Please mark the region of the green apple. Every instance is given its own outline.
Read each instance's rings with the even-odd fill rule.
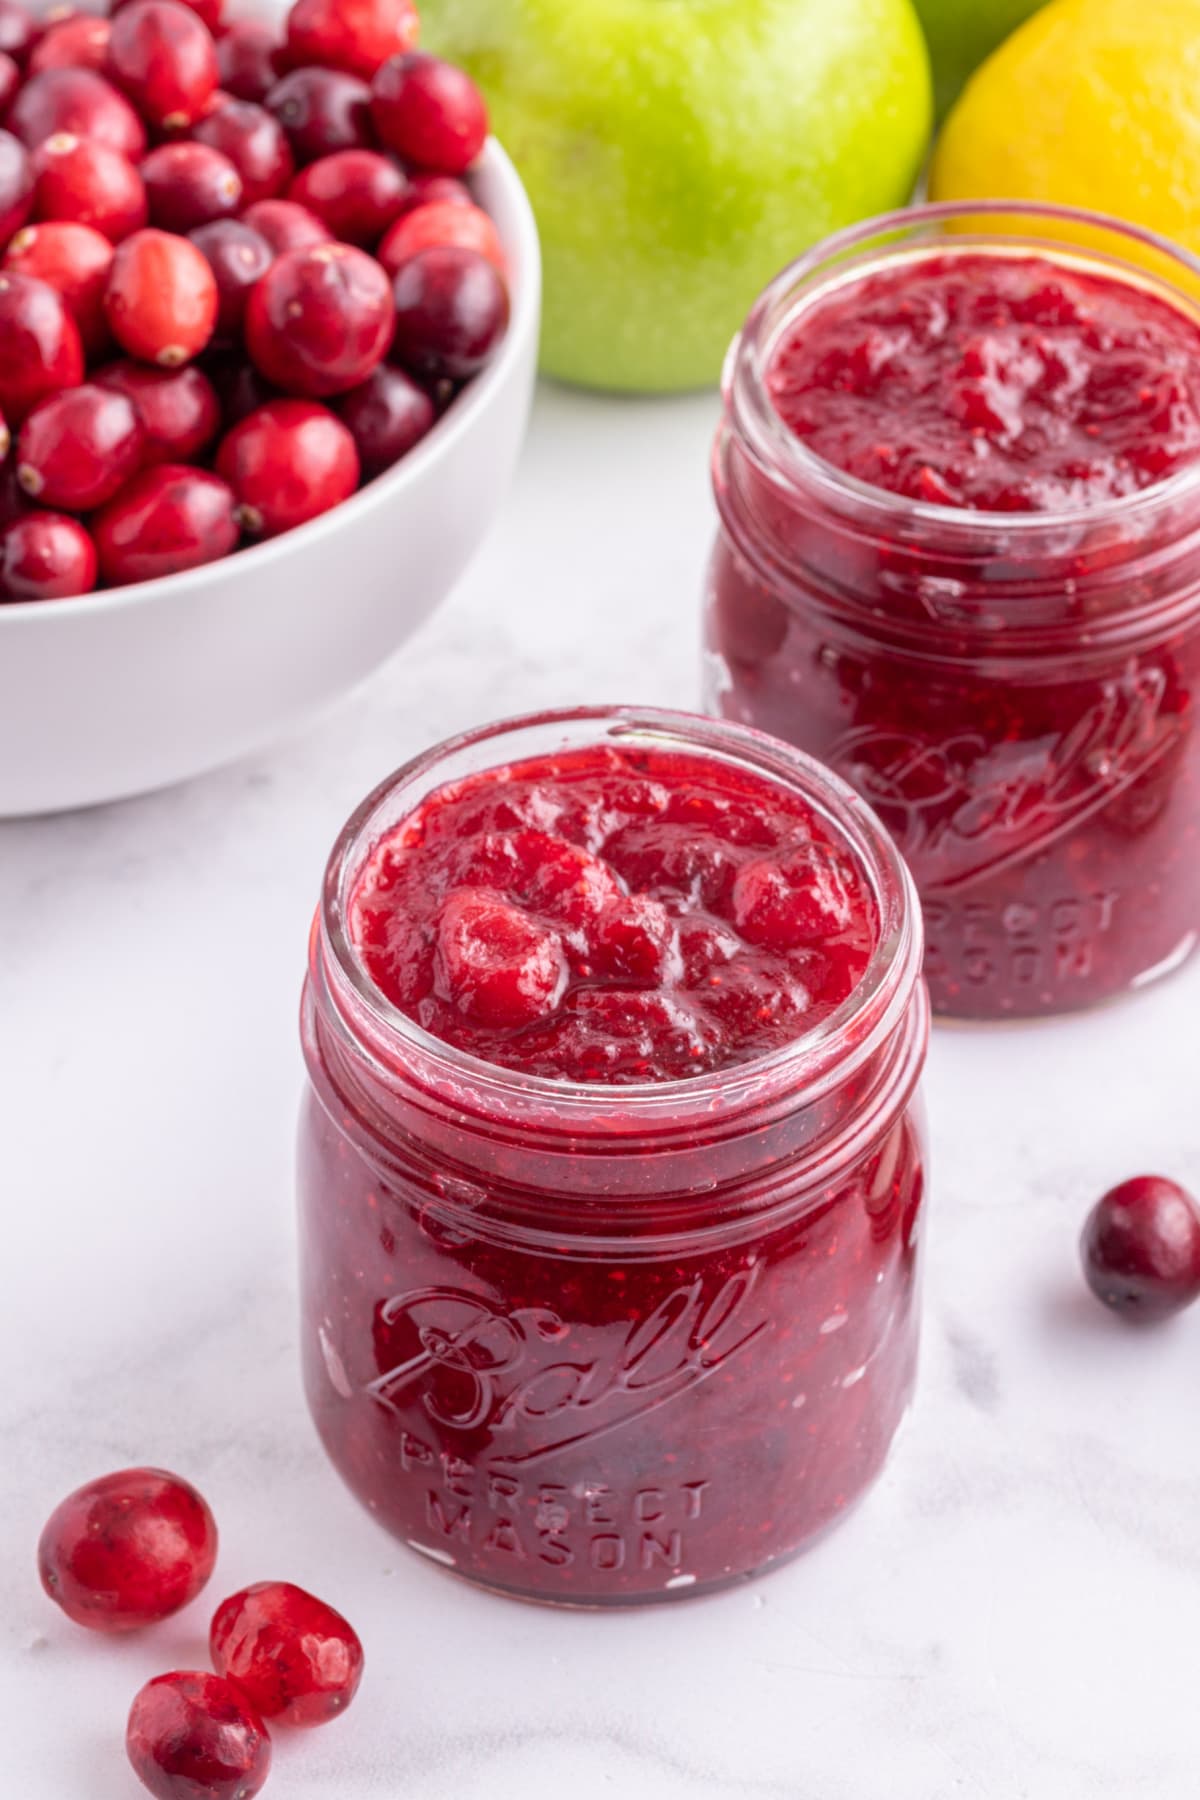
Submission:
[[[916,9],[924,28],[932,58],[937,117],[944,117],[971,73],[1013,31],[1044,4],[1046,0],[915,0]]]
[[[603,388],[651,391],[701,387],[717,380],[725,350],[759,290],[780,268],[830,231],[908,200],[923,158],[932,119],[928,56],[910,0],[422,0],[422,45],[467,67],[485,90],[495,131],[525,180],[539,225],[546,267],[542,367],[554,377]]]

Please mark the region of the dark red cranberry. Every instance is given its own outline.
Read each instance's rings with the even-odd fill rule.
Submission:
[[[217,1529],[211,1512],[199,1493],[180,1477],[152,1468],[134,1468],[111,1474],[80,1487],[59,1505],[46,1524],[39,1543],[38,1562],[43,1588],[74,1622],[107,1633],[136,1629],[170,1616],[196,1597],[211,1575],[217,1552]]]
[[[454,177],[418,171],[410,172],[403,203],[399,217],[426,205],[447,203],[473,207],[476,203],[470,190],[465,183]]]
[[[1200,1205],[1176,1182],[1157,1176],[1142,1176],[1128,1180],[1106,1193],[1094,1208],[1085,1225],[1080,1248],[1089,1288],[1106,1306],[1131,1318],[1157,1322],[1200,1299]]]
[[[240,338],[249,291],[272,264],[273,253],[265,238],[241,220],[219,220],[191,232],[191,240],[204,255],[212,270],[218,289],[217,337],[226,340]]]
[[[186,233],[213,220],[230,217],[240,208],[243,181],[231,161],[203,142],[181,141],[160,146],[150,152],[140,165],[152,223],[167,232]]]
[[[28,497],[17,481],[15,461],[6,453],[11,446],[12,435],[6,423],[2,435],[2,440],[6,446],[5,453],[6,460],[0,460],[0,530],[34,510]]]
[[[40,26],[33,13],[18,0],[0,0],[0,51],[7,55],[19,66],[23,67],[40,34]]]
[[[106,310],[110,330],[129,355],[168,368],[179,367],[197,354],[211,339],[217,319],[218,297],[216,282],[205,256],[190,240],[148,228],[124,240],[117,248],[106,296]]]
[[[107,238],[87,225],[54,221],[26,227],[11,240],[2,265],[7,270],[46,282],[62,296],[79,329],[86,354],[93,355],[103,348],[109,337],[103,302],[113,256],[113,247]]]
[[[134,407],[143,432],[142,463],[144,467],[166,462],[186,462],[198,458],[216,437],[221,425],[220,402],[209,377],[192,365],[174,370],[149,367],[132,361],[118,361],[99,369],[93,378],[99,385],[124,395]]]
[[[197,14],[211,34],[216,37],[222,26],[223,9],[222,0],[180,0],[181,3]],[[110,10],[115,13],[132,2],[130,0],[114,0]]]
[[[48,138],[63,133],[103,144],[136,163],[146,151],[147,141],[144,125],[125,97],[102,75],[88,68],[49,69],[28,80],[9,111],[7,127],[33,150]]]
[[[34,205],[35,173],[32,161],[24,145],[7,131],[0,130],[0,243],[5,243],[28,219]]]
[[[105,69],[110,28],[109,20],[80,13],[51,26],[35,46],[29,60],[29,69],[32,74],[55,68],[85,68],[100,72]]]
[[[126,157],[105,144],[60,132],[41,143],[33,158],[36,175],[35,210],[38,220],[61,220],[90,226],[115,244],[143,227],[148,221],[148,203],[141,175]]]
[[[247,1695],[264,1718],[302,1727],[315,1726],[334,1718],[350,1704],[361,1680],[364,1661],[361,1641],[343,1616],[305,1590],[286,1582],[261,1582],[228,1598],[217,1610],[211,1625],[210,1650],[214,1668]]]
[[[10,55],[0,51],[0,117],[3,117],[19,89],[21,77],[19,67]]]
[[[109,500],[140,465],[143,434],[135,409],[125,395],[90,382],[45,398],[22,424],[17,445],[18,479],[27,493],[45,507],[87,513]]]
[[[239,532],[232,489],[216,475],[181,463],[165,463],[136,475],[96,516],[93,525],[100,570],[108,585],[130,584],[168,576],[224,558],[237,547]]]
[[[280,394],[248,361],[240,348],[228,348],[210,352],[204,359],[205,372],[217,394],[224,430],[229,431],[252,413],[274,400],[281,398]]]
[[[370,117],[371,89],[364,80],[333,69],[306,67],[290,72],[269,91],[266,104],[287,134],[297,162],[303,165],[342,150],[371,148],[376,143]]]
[[[393,465],[430,430],[438,415],[428,394],[399,369],[383,363],[364,382],[341,397],[336,408],[355,439],[364,476],[371,479]]]
[[[451,175],[463,174],[481,153],[488,134],[488,114],[483,98],[470,76],[456,66],[426,53],[414,52],[392,57],[377,71],[372,84],[372,120],[382,143],[416,167]]]
[[[327,408],[308,400],[283,399],[270,402],[232,429],[218,449],[216,470],[232,487],[239,503],[239,518],[244,530],[254,536],[269,537],[289,530],[338,505],[357,489],[360,472],[357,450],[348,428]]]
[[[278,259],[250,294],[245,317],[245,342],[252,360],[265,376],[284,391],[316,397],[342,393],[359,384],[385,356],[392,336],[393,308],[388,279],[379,265],[362,251],[341,243],[288,254]]]
[[[61,514],[31,510],[0,530],[0,600],[12,602],[51,600],[89,593],[95,586],[97,577],[97,554],[91,537],[80,522]]]
[[[202,120],[195,128],[192,136],[228,157],[242,177],[245,207],[275,197],[286,189],[294,171],[293,157],[285,132],[270,112],[261,106],[248,102],[227,100],[222,106]]]
[[[288,197],[301,204],[323,220],[335,238],[365,247],[373,246],[396,217],[406,184],[404,175],[394,162],[372,150],[345,150],[323,158],[309,165],[292,181]]]
[[[332,236],[325,224],[306,208],[294,202],[285,200],[267,200],[248,207],[241,213],[242,221],[263,237],[277,256],[330,243]]]
[[[274,57],[280,43],[274,29],[261,21],[241,20],[234,23],[217,41],[218,76],[220,87],[237,99],[262,103],[278,79]]]
[[[199,1672],[175,1672],[159,1676],[145,1685],[134,1699],[126,1732],[126,1751],[136,1775],[157,1800],[251,1800],[261,1789],[270,1770],[271,1746],[263,1721],[242,1694],[231,1683],[218,1676]]]
[[[210,32],[195,12],[178,0],[134,0],[120,9],[113,20],[108,55],[108,71],[111,79],[131,98],[145,119],[158,126],[186,125],[202,118],[217,84],[216,50]]]
[[[507,326],[509,311],[507,287],[492,263],[474,251],[450,245],[427,249],[403,264],[395,278],[394,295],[396,307],[395,355],[401,364],[419,375],[462,380],[476,374],[492,356]]]
[[[39,401],[56,391],[77,385],[84,376],[84,357],[80,332],[61,295],[44,281],[4,270],[0,275],[0,407],[11,428],[16,428]]]
[[[411,0],[296,0],[287,17],[287,48],[290,66],[321,65],[370,79],[386,58],[409,49],[416,41],[419,25],[417,11]]]
[[[389,228],[376,252],[378,259],[389,274],[394,276],[404,262],[428,248],[449,244],[476,251],[487,258],[503,276],[506,271],[506,258],[495,224],[487,213],[473,204],[464,205],[454,201],[428,204],[415,210],[408,210]]]

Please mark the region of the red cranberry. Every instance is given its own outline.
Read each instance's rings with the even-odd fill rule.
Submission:
[[[509,307],[506,285],[492,264],[477,252],[454,246],[435,246],[404,262],[395,279],[396,328],[395,353],[400,363],[418,374],[461,381],[477,373],[491,357],[507,325]]]
[[[266,538],[292,529],[348,499],[358,485],[360,467],[353,438],[346,426],[325,407],[307,400],[283,399],[268,403],[242,421],[224,439],[216,459],[217,472],[232,486],[239,503],[239,519],[245,531]]]
[[[285,200],[267,200],[245,208],[241,221],[263,237],[276,255],[312,248],[332,242],[332,236],[325,224],[306,208],[294,202]]]
[[[181,3],[197,14],[210,33],[215,37],[221,28],[223,11],[222,0],[180,0]],[[130,3],[130,0],[113,0],[111,10],[114,14]]]
[[[109,500],[140,465],[143,434],[135,409],[126,396],[90,382],[46,398],[30,413],[21,428],[17,444],[18,478],[25,491],[45,506],[76,512],[88,512]]]
[[[96,516],[93,525],[100,570],[109,585],[130,584],[168,576],[221,559],[237,548],[239,532],[232,489],[216,475],[184,464],[165,463],[136,475]]]
[[[270,90],[266,103],[287,134],[297,161],[304,164],[343,150],[371,148],[375,141],[370,115],[371,88],[360,79],[337,70],[306,66],[287,75]]]
[[[29,69],[32,74],[55,68],[86,68],[101,73],[106,65],[110,26],[108,20],[85,14],[79,14],[50,27],[36,45],[29,59]]]
[[[410,172],[400,216],[426,205],[447,203],[474,207],[475,202],[469,188],[457,178],[418,171]]]
[[[233,1684],[218,1676],[199,1672],[174,1672],[154,1678],[134,1698],[126,1733],[127,1754],[137,1776],[157,1800],[249,1800],[260,1791],[270,1770],[271,1746],[263,1721]]]
[[[287,47],[292,67],[319,64],[370,79],[386,59],[411,47],[416,40],[419,23],[413,0],[296,0],[288,14]]]
[[[277,80],[275,53],[280,43],[272,27],[260,21],[239,19],[217,41],[218,76],[220,87],[238,99],[262,104]]]
[[[0,243],[4,243],[25,223],[33,208],[35,184],[34,168],[25,146],[7,131],[0,130]]]
[[[1109,1308],[1133,1318],[1156,1322],[1200,1299],[1200,1206],[1180,1185],[1160,1176],[1142,1176],[1127,1180],[1104,1195],[1090,1214],[1082,1236],[1081,1251],[1087,1281],[1093,1293]]]
[[[222,420],[217,392],[205,374],[193,366],[173,370],[148,367],[132,361],[118,361],[99,369],[93,379],[102,387],[124,395],[134,408],[143,432],[142,466],[189,461],[199,457],[217,435]]]
[[[417,167],[452,175],[462,174],[478,157],[488,136],[488,116],[484,100],[472,79],[461,68],[425,53],[412,52],[390,58],[377,72],[372,83],[372,119],[383,144]]]
[[[202,142],[183,141],[160,146],[148,154],[141,167],[152,223],[164,230],[183,234],[212,220],[229,217],[238,210],[242,196],[242,179],[229,159]]]
[[[44,71],[28,80],[11,108],[7,122],[9,129],[32,149],[51,137],[63,133],[101,143],[137,163],[147,148],[145,128],[126,98],[101,75],[90,69],[62,68]]]
[[[199,1493],[180,1477],[149,1467],[111,1473],[78,1489],[60,1504],[43,1529],[38,1552],[39,1570],[45,1590],[76,1623],[109,1633],[128,1631],[166,1618],[190,1602],[207,1583],[217,1556],[217,1531],[213,1516]]]
[[[192,134],[196,139],[227,156],[242,178],[246,206],[277,196],[285,190],[294,172],[292,153],[284,131],[272,114],[262,107],[249,102],[229,100],[199,123]]]
[[[39,220],[58,220],[88,225],[115,243],[144,227],[148,218],[148,204],[142,176],[126,157],[105,144],[61,132],[44,141],[33,156],[36,174],[35,211]]]
[[[405,177],[396,164],[378,153],[367,150],[345,150],[323,158],[305,168],[290,185],[289,198],[305,206],[325,222],[336,239],[366,247],[373,245],[396,217],[405,188]]]
[[[220,339],[235,339],[241,335],[249,292],[271,265],[274,254],[265,239],[250,226],[239,220],[219,220],[191,232],[191,239],[204,255],[212,270],[218,291],[218,311],[216,334]]]
[[[503,276],[506,271],[506,258],[495,224],[486,212],[474,205],[452,201],[428,204],[413,211],[406,211],[388,230],[377,251],[378,260],[393,277],[405,261],[424,250],[439,245],[454,245],[475,251],[487,258]]]
[[[32,12],[17,0],[0,0],[0,51],[7,55],[19,66],[24,66],[39,35],[39,25]]]
[[[3,117],[19,89],[21,77],[19,67],[10,55],[0,51],[0,117]]]
[[[225,1601],[216,1611],[209,1636],[213,1667],[246,1694],[264,1718],[302,1727],[319,1725],[343,1712],[355,1695],[362,1676],[364,1658],[360,1640],[345,1618],[325,1603],[292,1583],[266,1582],[246,1588]]]
[[[111,77],[133,101],[147,120],[157,125],[185,125],[201,118],[217,85],[216,50],[210,33],[197,14],[178,0],[133,0],[114,17],[109,47],[108,70]]]
[[[44,281],[62,296],[79,329],[84,348],[89,355],[100,351],[109,338],[103,302],[113,256],[113,247],[107,238],[87,225],[70,222],[49,222],[23,228],[11,241],[2,263],[6,270]]]
[[[215,327],[218,308],[217,283],[203,254],[189,240],[149,228],[128,238],[117,247],[106,297],[106,311],[111,332],[129,355],[172,369],[186,363],[208,343]]]
[[[0,534],[0,599],[11,602],[48,600],[85,594],[95,587],[97,576],[97,555],[92,539],[80,522],[61,514],[31,511],[7,525]]]
[[[278,259],[250,294],[245,317],[245,341],[252,360],[266,377],[285,391],[319,397],[344,392],[364,380],[386,353],[392,336],[393,308],[387,276],[377,263],[363,252],[344,244],[328,244],[312,250],[293,252]]]
[[[4,270],[0,275],[0,407],[11,427],[19,425],[38,402],[56,391],[77,385],[83,379],[84,359],[80,332],[61,295],[44,281]]]
[[[400,370],[383,363],[363,383],[340,398],[337,409],[355,439],[364,476],[371,479],[393,465],[430,430],[436,419],[436,410],[428,394]]]

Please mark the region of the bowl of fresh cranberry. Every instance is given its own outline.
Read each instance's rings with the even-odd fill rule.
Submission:
[[[540,271],[535,224],[517,174],[488,131],[485,104],[465,73],[419,50],[412,0],[296,0],[288,12],[238,17],[234,0],[102,0],[64,6],[0,1],[0,816],[103,802],[187,778],[253,750],[358,683],[392,654],[448,592],[484,536],[510,478],[526,423],[536,364]]]

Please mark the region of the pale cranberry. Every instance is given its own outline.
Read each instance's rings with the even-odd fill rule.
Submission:
[[[277,80],[275,53],[279,46],[279,39],[271,26],[257,20],[238,20],[217,41],[218,74],[220,87],[238,99],[262,104]]]
[[[196,355],[211,339],[219,310],[216,281],[203,254],[189,240],[149,228],[134,234],[117,247],[105,301],[110,330],[129,355],[168,368],[178,367]]]
[[[3,117],[20,87],[21,75],[17,64],[7,53],[0,51],[0,117]]]
[[[87,225],[70,222],[48,222],[26,227],[11,240],[3,262],[4,269],[46,282],[62,296],[79,329],[85,351],[90,355],[102,349],[108,338],[104,299],[114,248],[107,238]]]
[[[126,1746],[130,1763],[144,1786],[159,1800],[249,1800],[260,1791],[270,1770],[271,1744],[262,1719],[233,1684],[216,1675],[198,1672],[172,1672],[153,1679],[134,1698],[127,1725]]]
[[[554,1011],[566,986],[569,970],[561,936],[487,890],[463,887],[448,896],[438,923],[435,957],[435,982],[438,993],[465,1014],[485,1025],[504,1028],[530,1023]]]
[[[216,459],[217,473],[232,486],[239,503],[239,517],[243,528],[254,536],[271,537],[306,522],[349,498],[359,483],[360,467],[354,440],[347,427],[326,408],[309,400],[283,399],[269,402],[233,428],[222,443]]]
[[[1081,1252],[1087,1281],[1093,1293],[1109,1308],[1133,1318],[1156,1322],[1200,1299],[1200,1205],[1176,1182],[1155,1175],[1129,1179],[1104,1195],[1090,1214],[1082,1235]]]
[[[210,1651],[214,1668],[247,1695],[264,1718],[304,1727],[322,1724],[345,1710],[357,1691],[365,1664],[360,1639],[343,1616],[318,1598],[288,1582],[263,1582],[247,1588],[227,1599],[215,1613],[210,1634]]]
[[[330,244],[280,257],[250,293],[245,318],[245,342],[253,362],[269,380],[286,391],[318,398],[344,392],[362,382],[386,354],[392,335],[393,307],[387,276],[377,263],[363,252],[345,244]]]
[[[0,52],[6,54],[19,66],[24,66],[39,36],[40,27],[32,12],[18,0],[0,0]]]
[[[100,570],[109,585],[130,584],[168,576],[221,559],[238,547],[239,531],[232,489],[216,475],[184,464],[165,463],[136,475],[94,518],[93,527]]]
[[[271,265],[274,253],[261,235],[241,220],[220,220],[193,230],[190,238],[208,261],[216,282],[219,296],[216,336],[224,340],[235,339],[241,335],[249,292]]]
[[[241,175],[244,189],[243,205],[248,206],[279,195],[286,189],[294,171],[294,162],[286,134],[271,113],[261,106],[248,102],[227,99],[224,104],[197,125],[193,134],[196,139],[226,155]]]
[[[370,148],[376,143],[370,115],[370,88],[365,81],[337,70],[307,66],[289,73],[271,89],[265,102],[287,134],[297,161],[304,164],[343,150]]]
[[[472,206],[476,204],[470,190],[465,183],[454,177],[417,171],[410,173],[399,218],[426,205],[439,204],[455,204],[463,206]]]
[[[59,132],[43,142],[33,156],[36,174],[35,211],[38,220],[56,220],[88,225],[115,243],[144,227],[148,219],[148,205],[142,176],[126,157],[105,144]]]
[[[24,145],[7,131],[0,130],[0,243],[5,243],[27,220],[33,208],[36,177],[32,161]]]
[[[28,64],[31,74],[54,68],[87,68],[101,73],[106,65],[110,25],[108,20],[81,13],[51,26],[34,48]]]
[[[50,69],[32,77],[24,86],[10,110],[7,122],[9,129],[32,149],[61,133],[102,143],[136,163],[146,151],[147,141],[144,125],[125,97],[100,74],[87,68]]]
[[[488,133],[488,114],[482,95],[466,71],[422,51],[392,57],[377,71],[372,84],[372,118],[381,142],[414,166],[451,175],[462,174],[482,152]]]
[[[99,385],[124,395],[134,408],[143,432],[142,463],[144,467],[166,462],[184,462],[199,458],[216,436],[222,423],[218,396],[208,377],[193,365],[173,370],[155,368],[131,361],[119,361],[99,369],[93,378]]]
[[[135,1468],[111,1474],[79,1488],[60,1504],[44,1527],[37,1554],[43,1587],[74,1622],[105,1632],[130,1631],[170,1616],[193,1599],[210,1577],[217,1553],[217,1531],[213,1516],[199,1493],[181,1478],[154,1468]]]
[[[177,0],[135,0],[120,9],[113,20],[108,55],[108,73],[149,122],[162,126],[186,125],[201,118],[217,85],[216,51],[210,32],[195,12]]]
[[[223,8],[222,0],[180,0],[181,3],[197,14],[214,38],[222,27]],[[132,2],[130,0],[114,0],[110,10],[115,13]]]
[[[47,600],[85,594],[95,587],[97,576],[97,555],[92,539],[79,521],[60,514],[29,511],[0,530],[0,599],[11,602]]]
[[[355,439],[364,476],[371,479],[393,465],[427,434],[436,420],[436,410],[428,394],[399,369],[383,363],[364,382],[341,397],[336,408]]]
[[[288,195],[324,221],[336,239],[366,247],[374,244],[397,216],[407,181],[395,163],[371,150],[344,150],[311,163],[292,182]]]
[[[91,511],[111,498],[141,463],[142,430],[135,410],[126,396],[90,382],[44,399],[28,416],[21,427],[17,447],[18,479],[26,492],[44,506],[76,512]]]
[[[406,260],[428,248],[448,244],[472,250],[487,258],[503,276],[506,272],[506,258],[497,230],[490,216],[479,207],[454,201],[442,201],[405,212],[389,229],[378,248],[377,258],[393,277]]]
[[[242,222],[250,227],[266,241],[276,255],[315,247],[332,242],[332,236],[325,224],[306,208],[294,202],[285,200],[266,200],[247,207],[242,214]]]
[[[36,404],[50,394],[80,383],[84,373],[84,357],[80,332],[61,295],[45,281],[6,271],[0,273],[0,407],[11,427],[19,425]]]
[[[396,310],[395,354],[400,363],[419,375],[459,380],[471,377],[487,363],[504,333],[509,315],[508,289],[493,264],[477,252],[454,246],[435,246],[405,261],[395,278],[394,295]]]
[[[316,64],[334,68],[369,79],[388,57],[407,50],[415,43],[419,25],[417,11],[411,0],[295,0],[287,19],[287,50],[292,67]]]
[[[186,233],[213,220],[230,217],[238,210],[242,196],[242,180],[232,161],[204,143],[185,141],[163,145],[150,152],[140,167],[153,224],[169,232]]]

